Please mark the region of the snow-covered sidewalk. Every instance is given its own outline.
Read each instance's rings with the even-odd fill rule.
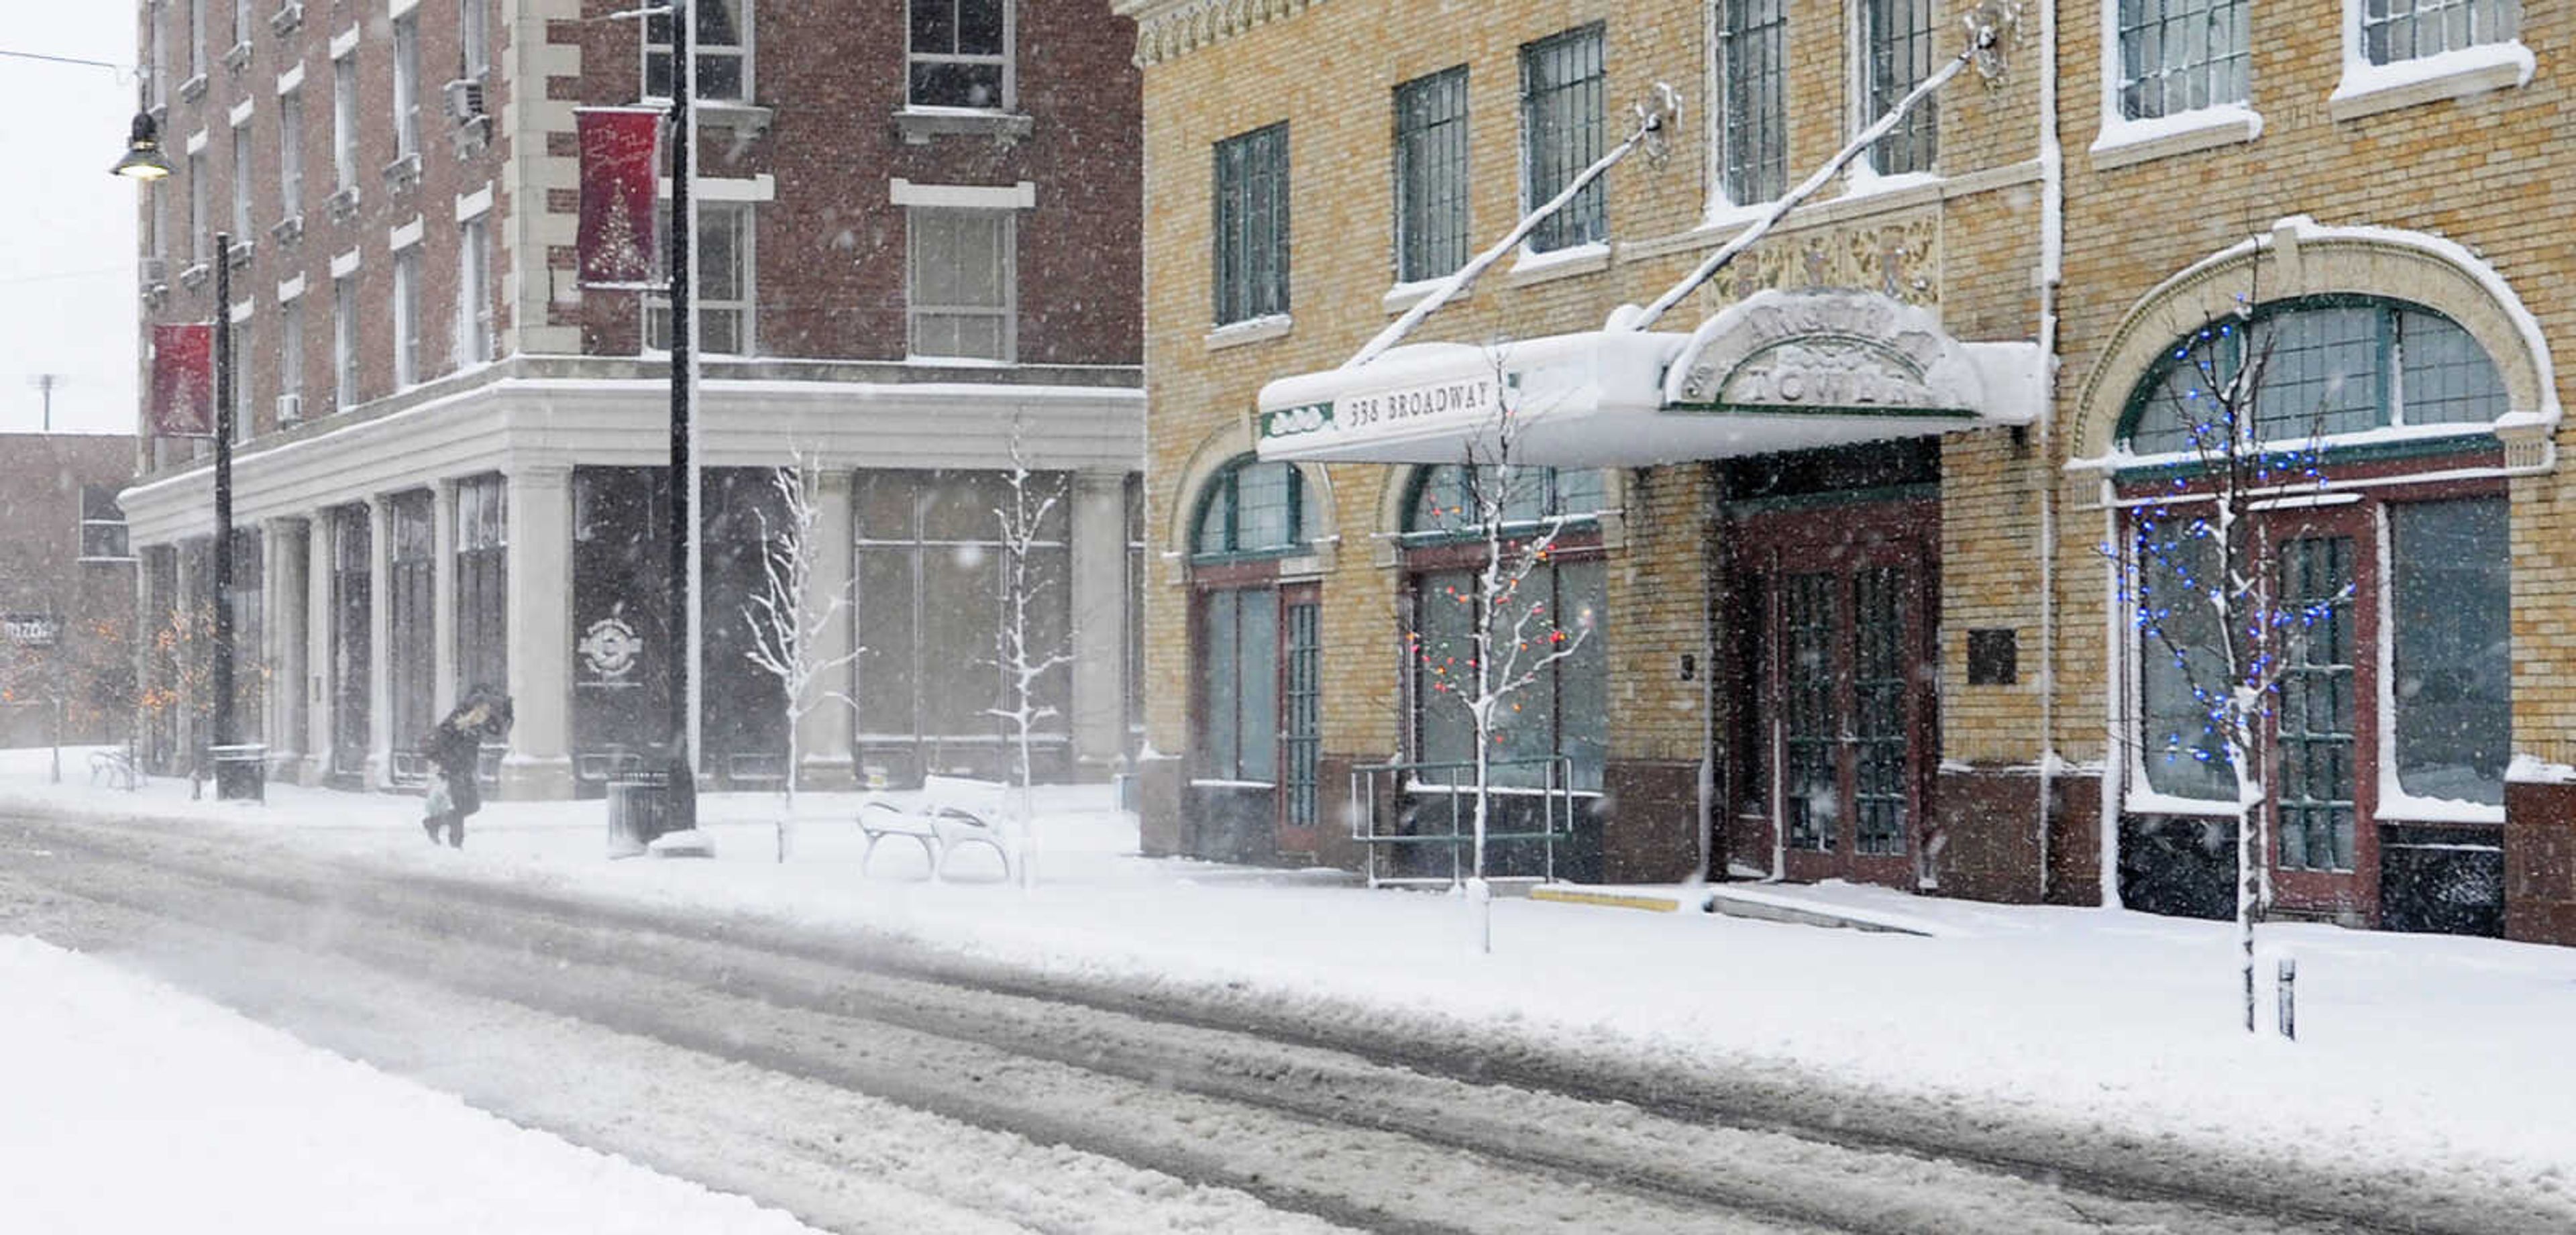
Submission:
[[[1137,857],[1135,823],[1095,787],[1044,791],[1035,890],[1019,890],[978,850],[961,855],[948,883],[928,882],[919,850],[888,843],[862,878],[851,795],[803,795],[792,860],[773,861],[773,797],[711,795],[701,801],[716,860],[607,860],[603,803],[495,803],[474,819],[462,853],[430,848],[417,826],[417,799],[275,788],[266,807],[187,800],[185,782],[155,782],[139,794],[43,783],[43,752],[0,752],[0,808],[14,801],[109,816],[186,819],[224,828],[247,843],[284,843],[401,865],[662,904],[761,913],[824,928],[877,929],[958,954],[1065,976],[1094,976],[1347,1020],[1362,1016],[1451,1042],[1533,1039],[1661,1065],[1825,1083],[1902,1100],[1949,1119],[2020,1118],[2165,1156],[2214,1145],[2417,1181],[2427,1195],[2465,1184],[2576,1219],[2576,1071],[2563,1063],[2576,1017],[2576,950],[2288,924],[2265,927],[2264,954],[2299,960],[2299,1042],[2241,1033],[2231,927],[2121,912],[1980,905],[1846,886],[1759,889],[1766,899],[1901,922],[1919,935],[1830,930],[1701,913],[1692,897],[1670,914],[1518,899],[1496,904],[1494,954],[1477,955],[1465,904],[1444,894],[1361,890],[1337,872],[1261,870]]]
[[[8,1096],[0,1134],[0,1230],[68,1235],[158,1232],[366,1232],[403,1235],[708,1232],[712,1235],[799,1235],[811,1229],[787,1216],[477,1112],[462,1101],[303,1045],[287,1035],[159,983],[21,936],[0,938],[0,1092]]]

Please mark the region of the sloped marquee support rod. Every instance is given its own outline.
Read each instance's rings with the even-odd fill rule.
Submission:
[[[2007,67],[2001,54],[2004,41],[2018,29],[2019,0],[1986,0],[1972,8],[1963,18],[1969,34],[1969,46],[1929,77],[1925,79],[1813,174],[1773,203],[1766,212],[1700,263],[1693,271],[1644,308],[1613,320],[1611,329],[1645,330],[1681,301],[1709,281],[1745,249],[1762,239],[1781,218],[1824,186],[1863,151],[1890,133],[1917,105],[1974,63],[1986,81],[1999,80]]]

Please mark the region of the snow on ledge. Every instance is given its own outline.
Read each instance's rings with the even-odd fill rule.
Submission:
[[[2341,81],[2328,98],[2329,112],[2336,121],[2347,121],[2389,110],[2528,84],[2534,75],[2537,61],[2529,48],[2517,40],[2469,47],[2388,64],[2372,64],[2356,55],[2347,59]]]
[[[1206,349],[1213,351],[1284,337],[1293,330],[1293,318],[1287,314],[1271,314],[1229,323],[1215,327],[1205,337]]]
[[[1524,245],[1507,274],[1507,283],[1512,286],[1591,273],[1607,269],[1611,262],[1612,250],[1607,241],[1596,241],[1543,252],[1534,251]]]
[[[2221,105],[2147,119],[2129,119],[2107,114],[2098,137],[2087,148],[2095,169],[2106,169],[2251,141],[2260,136],[2264,126],[2262,115],[2241,105]]]
[[[2576,768],[2565,764],[2543,761],[2532,755],[2518,753],[2513,756],[2505,775],[2507,783],[2546,784],[2576,784]]]

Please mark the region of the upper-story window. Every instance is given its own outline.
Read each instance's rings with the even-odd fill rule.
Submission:
[[[459,253],[458,298],[455,327],[457,361],[463,365],[481,364],[493,358],[495,350],[490,248],[487,217],[478,215],[458,224]]]
[[[908,102],[914,105],[1001,109],[1011,106],[1013,79],[1011,49],[1013,15],[1010,0],[909,0],[908,48]]]
[[[1003,209],[957,209],[914,207],[907,212],[909,351],[912,356],[970,358],[1003,361],[1014,359],[1015,211]]]
[[[84,560],[125,560],[131,558],[126,517],[117,500],[117,492],[112,486],[91,484],[82,486],[79,557]]]
[[[2246,0],[2117,0],[2120,117],[2132,120],[2150,119],[2216,106],[2242,104],[2248,100],[2248,7]]]
[[[1293,465],[1280,462],[1260,462],[1247,455],[1228,464],[1209,484],[1193,528],[1191,551],[1193,558],[1202,561],[1257,555],[1272,555],[1294,551],[1307,543],[1303,478]]]
[[[1524,208],[1534,208],[1553,199],[1604,153],[1604,27],[1597,23],[1523,45],[1520,50]],[[1596,178],[1565,208],[1539,224],[1526,241],[1530,251],[1544,252],[1603,241],[1607,236],[1605,182]]]
[[[2436,55],[2475,45],[2507,42],[2518,37],[2522,0],[2359,0],[2362,53],[2371,64],[2386,64]]]
[[[1460,66],[1398,85],[1394,96],[1397,218],[1397,272],[1400,282],[1437,278],[1458,269],[1467,258],[1469,208],[1467,102],[1468,68]]]
[[[356,59],[353,51],[335,58],[332,63],[333,81],[332,142],[335,192],[355,189],[357,181],[356,139],[358,94]]]
[[[749,204],[701,202],[696,205],[697,223],[694,250],[698,269],[694,300],[699,318],[698,348],[705,354],[748,355],[753,349],[754,270],[752,214]],[[667,351],[671,345],[671,313],[668,298],[647,293],[645,327],[647,348]],[[651,277],[657,284],[667,279],[668,247],[656,245]],[[661,204],[660,227],[670,227],[668,201]]]
[[[1939,52],[1934,45],[1935,17],[1933,0],[1863,0],[1861,11],[1861,97],[1865,108],[1855,122],[1863,127],[1874,123],[1933,73]],[[1937,153],[1937,100],[1927,97],[1869,151],[1870,166],[1879,174],[1890,175],[1933,171]]]
[[[278,120],[279,184],[282,216],[288,218],[300,217],[303,179],[303,92],[299,89],[279,95]]]
[[[2131,411],[2128,448],[2141,455],[2196,451],[2195,432],[2206,435],[2220,416],[2215,401],[2253,355],[2269,355],[2253,399],[2257,433],[2267,442],[2303,442],[2349,435],[2384,427],[2487,423],[2509,410],[2499,371],[2481,346],[2457,324],[2429,310],[2396,301],[2329,298],[2266,306],[2240,328],[2227,329],[2206,347],[2176,348],[2149,377]]]
[[[393,259],[393,298],[395,383],[397,389],[406,389],[424,380],[426,367],[423,363],[420,244],[416,243],[395,252]]]
[[[256,27],[252,0],[233,0],[234,35],[233,46],[246,47],[251,43]]]
[[[208,57],[207,0],[188,0],[189,9],[188,65],[190,78],[206,76]]]
[[[486,75],[489,63],[488,32],[490,0],[460,0],[459,19],[462,76],[467,79],[480,79]]]
[[[1219,325],[1289,312],[1289,241],[1288,125],[1283,122],[1218,142],[1214,149],[1214,319]]]
[[[1721,119],[1712,127],[1718,145],[1719,191],[1728,203],[1741,205],[1774,200],[1786,191],[1786,0],[1717,0],[1715,11],[1715,94],[1721,105]]]
[[[417,155],[419,148],[419,42],[416,15],[406,15],[393,21],[393,77],[392,104],[397,158]]]
[[[187,154],[188,198],[188,229],[190,237],[192,264],[203,265],[211,261],[210,206],[207,161],[201,149]]]
[[[250,126],[246,123],[232,127],[232,229],[237,246],[249,243],[252,237],[252,189],[253,169]]]
[[[693,0],[696,31],[696,73],[693,83],[695,97],[702,101],[749,102],[751,98],[751,30],[748,0]],[[667,12],[645,16],[644,95],[648,98],[671,98],[675,29]]]
[[[144,33],[147,43],[145,70],[150,108],[158,109],[164,107],[167,101],[169,7],[165,0],[151,0],[145,19]]]

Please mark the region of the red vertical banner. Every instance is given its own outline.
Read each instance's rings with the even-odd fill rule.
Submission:
[[[580,157],[580,186],[577,246],[579,278],[584,285],[639,285],[651,278],[659,192],[662,110],[637,108],[576,108],[576,119]]]
[[[151,386],[149,425],[152,435],[163,437],[206,437],[214,434],[213,327],[208,323],[157,324],[152,327]]]

